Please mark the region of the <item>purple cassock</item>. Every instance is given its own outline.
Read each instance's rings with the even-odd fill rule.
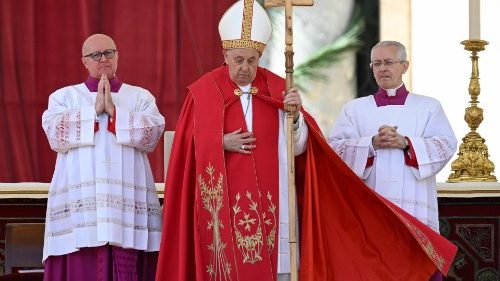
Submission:
[[[374,97],[377,107],[385,106],[390,105],[404,105],[407,97],[409,93],[404,84],[396,90],[396,94],[393,96],[389,96],[386,90],[381,88],[374,94]]]
[[[91,92],[97,92],[98,88],[98,84],[100,80],[100,79],[89,76],[85,82],[84,83]],[[116,76],[109,80],[110,86],[110,91],[116,93],[118,92],[123,83]]]
[[[137,281],[154,281],[155,279],[158,255],[158,252],[145,252],[133,249],[123,249],[123,248],[106,245],[101,247],[83,248],[76,252],[60,256],[49,256],[45,262],[44,277],[44,281]]]

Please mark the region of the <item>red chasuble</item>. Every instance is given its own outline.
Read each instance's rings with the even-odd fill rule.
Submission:
[[[253,132],[256,137],[256,149],[249,155],[223,151],[223,135],[241,128],[246,131],[244,116],[239,97],[233,94],[237,86],[229,79],[228,67],[221,67],[205,75],[189,87],[189,93],[178,121],[170,159],[165,189],[163,234],[156,280],[276,280],[279,218],[278,155],[278,109],[283,108],[282,92],[286,83],[283,79],[260,67],[252,86],[258,89],[253,96]],[[456,250],[455,246],[368,188],[343,162],[326,143],[312,117],[303,112],[309,128],[307,152],[296,158],[300,227],[300,280],[427,280],[436,269],[447,272]]]

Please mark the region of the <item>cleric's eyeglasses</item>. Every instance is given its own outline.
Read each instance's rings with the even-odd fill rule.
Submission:
[[[373,68],[377,68],[377,69],[381,67],[382,65],[388,68],[389,68],[395,64],[398,63],[402,63],[406,61],[377,61],[375,62],[370,63],[370,66],[373,70]]]
[[[108,49],[104,51],[103,52],[99,51],[94,52],[84,56],[85,57],[89,57],[93,60],[96,61],[100,61],[103,55],[108,59],[112,59],[117,51],[113,49]]]

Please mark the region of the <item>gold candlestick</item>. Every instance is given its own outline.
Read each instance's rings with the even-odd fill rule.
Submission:
[[[464,118],[470,128],[470,132],[462,139],[462,143],[459,147],[458,159],[454,160],[451,165],[452,172],[446,182],[496,182],[497,180],[493,174],[495,169],[493,162],[489,160],[488,148],[485,143],[485,139],[480,136],[476,131],[483,119],[483,109],[477,106],[480,92],[478,61],[477,53],[485,49],[488,42],[483,40],[466,40],[461,42],[464,46],[464,49],[472,52],[471,61],[472,59],[472,72],[468,89],[471,100],[470,102],[471,106],[466,108]]]

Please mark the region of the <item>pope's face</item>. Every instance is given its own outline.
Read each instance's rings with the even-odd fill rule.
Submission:
[[[83,50],[83,54],[82,61],[84,65],[87,69],[90,75],[95,78],[101,78],[102,74],[106,74],[109,80],[110,79],[115,76],[116,71],[118,62],[118,52],[116,52],[116,47],[113,41],[109,37],[105,36],[96,35],[88,39],[85,43]],[[113,57],[108,59],[103,53],[98,61],[93,60],[91,57],[85,57],[88,55],[98,52],[104,53],[106,51],[110,52],[109,50],[115,51]]]
[[[379,46],[374,49],[371,55],[371,63],[374,76],[377,83],[379,87],[386,89],[393,89],[397,87],[403,83],[402,78],[403,74],[407,71],[409,65],[408,61],[401,61],[398,55],[398,48],[395,46]]]
[[[228,65],[230,77],[236,84],[240,86],[244,86],[249,84],[255,79],[258,63],[260,57],[260,53],[254,49],[229,49],[223,51],[225,62]]]

